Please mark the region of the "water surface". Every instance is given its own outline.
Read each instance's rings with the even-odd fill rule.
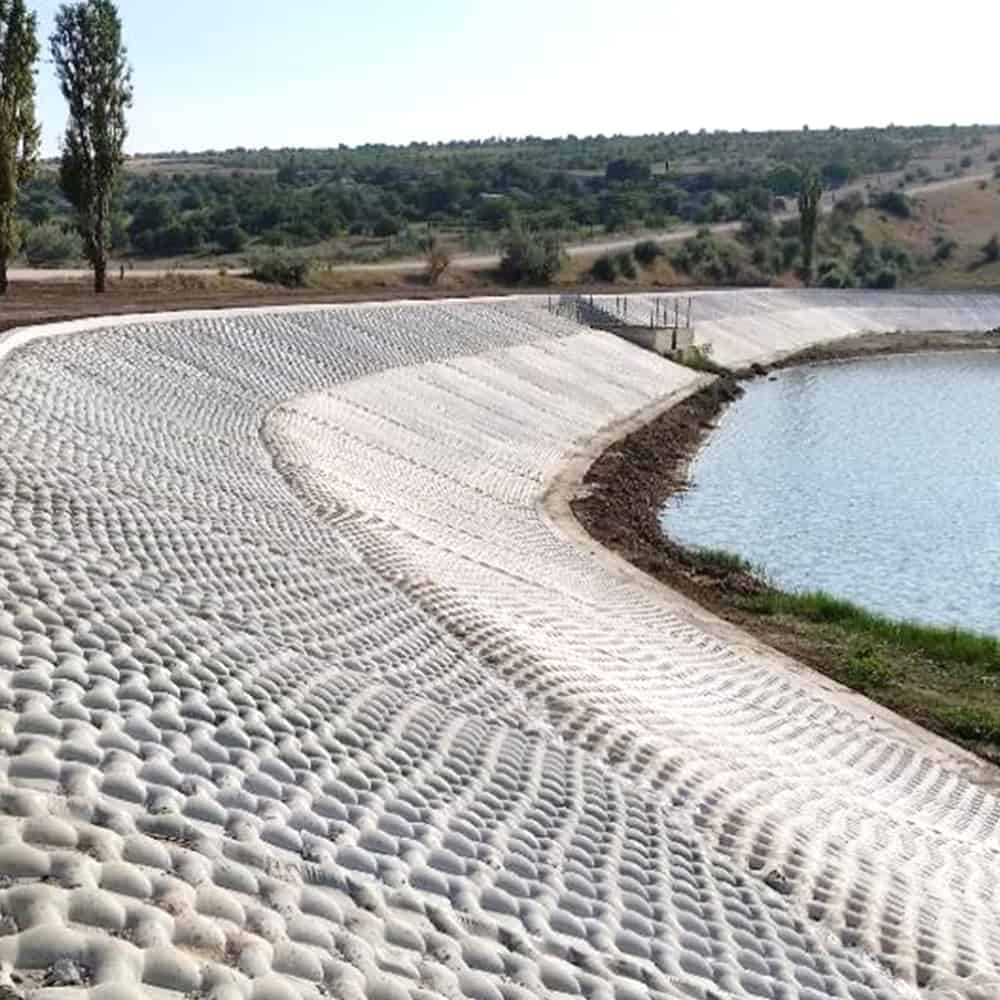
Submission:
[[[857,360],[789,369],[747,385],[747,395],[731,407],[692,467],[692,489],[669,500],[661,516],[666,531],[682,544],[722,548],[743,555],[785,589],[821,588],[892,616],[1000,633],[1000,352],[982,351]]]

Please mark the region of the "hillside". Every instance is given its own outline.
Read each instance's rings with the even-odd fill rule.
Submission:
[[[868,239],[874,242],[889,242],[904,245],[918,266],[904,284],[937,288],[1000,287],[1000,260],[986,261],[982,249],[994,235],[1000,233],[1000,179],[989,182],[976,182],[928,194],[914,200],[912,218],[900,219],[872,210],[864,214],[862,226]]]
[[[532,231],[558,232],[564,241],[573,242],[743,220],[755,212],[778,212],[795,201],[801,164],[817,168],[828,190],[888,188],[985,171],[1000,153],[1000,129],[974,126],[750,133],[684,133],[651,136],[505,140],[310,150],[245,150],[143,154],[129,159],[116,206],[113,235],[115,256],[145,267],[167,262],[192,266],[237,266],[255,248],[296,247],[323,263],[371,263],[420,256],[430,233],[453,254],[493,252],[515,217]],[[80,246],[69,233],[70,213],[58,189],[55,164],[24,189],[19,207],[27,262],[41,266],[62,266],[79,258]]]

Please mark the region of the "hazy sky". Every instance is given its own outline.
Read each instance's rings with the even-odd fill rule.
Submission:
[[[312,146],[513,135],[611,134],[723,128],[779,128],[999,121],[998,44],[1000,5],[990,0],[949,0],[947,4],[924,5],[892,0],[847,0],[825,5],[803,0],[492,0],[119,0],[134,70],[135,96],[129,151],[245,147]],[[39,91],[45,154],[56,153],[66,114],[48,61],[39,68]],[[58,0],[35,0],[46,40]]]

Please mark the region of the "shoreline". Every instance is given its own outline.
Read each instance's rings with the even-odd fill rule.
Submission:
[[[990,710],[990,687],[982,672],[1000,667],[1000,642],[974,633],[896,622],[826,595],[787,594],[772,587],[739,558],[726,552],[687,549],[662,533],[658,514],[669,497],[688,486],[690,465],[730,404],[743,393],[739,383],[781,368],[902,354],[1000,349],[1000,335],[991,333],[864,334],[806,348],[764,365],[752,365],[703,385],[616,439],[588,465],[568,503],[573,516],[591,539],[708,613],[772,650],[838,683],[988,763],[987,783],[1000,781],[1000,709]]]

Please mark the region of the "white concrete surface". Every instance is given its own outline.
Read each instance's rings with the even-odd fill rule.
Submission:
[[[528,299],[135,318],[34,333],[0,363],[0,962],[38,997],[375,998],[799,998],[996,997],[1000,992],[997,874],[1000,803],[970,759],[807,671],[729,636],[687,604],[615,563],[553,513],[551,487],[606,429],[651,412],[697,376],[609,335],[583,331]],[[1000,298],[729,294],[710,300],[727,359],[768,355],[859,328],[1000,326]]]

